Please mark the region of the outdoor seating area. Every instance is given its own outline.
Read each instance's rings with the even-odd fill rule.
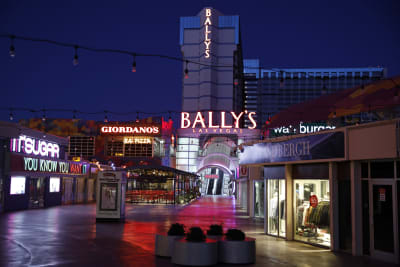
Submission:
[[[199,189],[199,178],[196,174],[190,173],[164,166],[137,166],[128,170],[128,175],[126,197],[126,202],[129,203],[164,204],[186,204],[200,196]]]
[[[135,203],[149,203],[156,204],[154,203],[163,204],[173,204],[174,202],[174,193],[173,191],[161,190],[130,190],[126,192],[126,202]]]

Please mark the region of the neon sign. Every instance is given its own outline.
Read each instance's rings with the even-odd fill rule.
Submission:
[[[50,160],[42,159],[38,158],[24,157],[23,160],[23,171],[44,172],[56,173],[71,174],[85,174],[87,171],[87,165],[80,163],[74,163],[66,161]]]
[[[292,125],[273,128],[271,132],[270,131],[270,136],[273,137],[286,135],[305,134],[318,132],[326,130],[331,130],[336,128],[336,127],[332,125],[328,125],[324,123],[305,123],[301,122],[296,126],[292,126]]]
[[[206,9],[206,18],[204,23],[205,29],[205,37],[204,41],[205,47],[205,58],[209,58],[210,56],[210,48],[211,40],[209,36],[210,33],[211,35],[211,24],[212,26],[211,19],[211,9]],[[210,27],[210,29],[208,28]]]
[[[152,139],[150,138],[142,138],[138,137],[140,138],[130,137],[125,137],[124,140],[124,144],[150,144],[152,143]]]
[[[46,157],[59,158],[60,148],[58,144],[52,143],[42,140],[38,140],[24,135],[20,135],[18,139],[14,138],[11,139],[10,150],[12,152],[24,153],[25,154],[30,155],[32,154],[38,156],[38,155]]]
[[[248,115],[248,118],[253,125],[248,127],[250,129],[255,129],[257,126],[256,122],[253,117],[257,113],[247,111],[241,112],[237,114],[233,111],[229,113],[232,117],[234,121],[234,125],[226,125],[226,111],[220,111],[221,124],[213,124],[213,111],[208,111],[208,125],[206,125],[205,119],[201,112],[197,112],[193,125],[189,117],[191,115],[187,112],[181,112],[181,128],[185,129],[186,128],[195,128],[199,125],[201,128],[218,129],[229,129],[233,128],[235,129],[239,129],[239,123],[241,118],[246,114]]]
[[[152,135],[159,134],[160,130],[159,126],[102,126],[101,129],[101,133],[104,134],[147,134]]]

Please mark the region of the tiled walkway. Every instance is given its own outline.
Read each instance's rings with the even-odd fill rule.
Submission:
[[[248,236],[257,238],[257,262],[253,266],[395,266],[374,261],[364,257],[353,257],[343,253],[335,254],[327,250],[296,242],[290,242],[267,236],[263,234],[263,223],[248,218],[239,208],[235,207],[235,202],[232,198],[208,197],[193,202],[186,206],[171,206],[127,205],[127,217],[125,223],[95,223],[95,205],[78,205],[62,206],[37,210],[29,210],[0,214],[0,266],[19,266],[23,265],[42,266],[173,266],[169,259],[154,257],[154,232],[166,232],[171,224],[177,222],[185,224],[188,228],[192,226],[199,226],[205,229],[212,223],[223,223],[225,230],[229,228],[238,228],[244,230]]]

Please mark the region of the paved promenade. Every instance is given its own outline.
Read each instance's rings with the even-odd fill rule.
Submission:
[[[175,206],[128,205],[126,223],[95,223],[95,205],[79,205],[61,206],[45,209],[20,211],[0,214],[0,266],[174,266],[169,259],[154,257],[154,232],[166,232],[171,224],[177,222],[185,224],[188,228],[192,226],[199,226],[205,229],[212,223],[223,223],[225,232],[228,228],[238,228],[244,230],[248,236],[256,238],[257,254],[257,264],[245,266],[349,266],[396,266],[371,260],[366,257],[355,257],[342,253],[333,253],[328,250],[315,247],[297,242],[290,242],[264,235],[262,222],[249,219],[239,208],[235,207],[235,202],[232,198],[208,197],[193,202],[189,205],[183,206]],[[229,266],[224,263],[218,266]]]

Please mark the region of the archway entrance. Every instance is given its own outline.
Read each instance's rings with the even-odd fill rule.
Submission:
[[[214,195],[229,196],[234,193],[234,184],[231,180],[232,174],[229,170],[224,168],[220,166],[206,166],[199,170],[198,173],[200,176],[201,184],[201,188],[200,190],[202,195]]]

